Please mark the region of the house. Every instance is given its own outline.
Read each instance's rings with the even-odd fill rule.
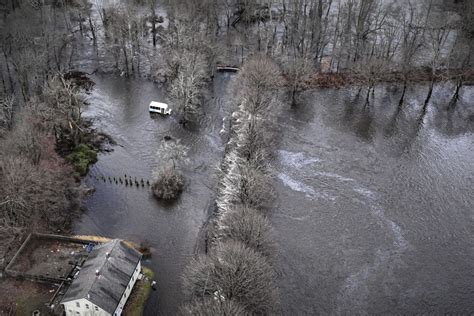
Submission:
[[[141,260],[142,256],[139,252],[125,244],[122,240],[115,239],[107,243],[95,246],[89,255],[87,259],[71,283],[60,303],[64,306],[65,316],[97,316],[120,315],[138,277],[141,271]]]

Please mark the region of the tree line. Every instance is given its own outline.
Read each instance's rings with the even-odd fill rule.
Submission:
[[[192,299],[190,303],[182,307],[183,314],[267,314],[275,311],[278,300],[278,293],[274,283],[275,274],[271,262],[274,245],[271,225],[268,216],[272,209],[275,196],[272,186],[272,177],[269,165],[275,138],[273,123],[281,105],[277,91],[282,82],[280,67],[265,55],[255,55],[246,62],[238,75],[235,88],[235,111],[233,112],[226,151],[219,173],[219,181],[217,189],[216,212],[208,233],[207,253],[191,261],[183,275],[184,289]]]

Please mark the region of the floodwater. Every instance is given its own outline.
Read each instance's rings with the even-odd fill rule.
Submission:
[[[474,199],[472,192],[474,173],[474,107],[474,88],[463,87],[459,103],[453,111],[445,110],[454,87],[447,85],[436,87],[430,105],[422,111],[427,86],[412,87],[407,93],[405,105],[398,109],[399,89],[385,86],[377,87],[369,105],[365,106],[365,92],[357,98],[357,89],[324,89],[306,93],[304,102],[296,108],[284,108],[277,123],[280,138],[274,163],[274,182],[279,196],[272,217],[278,250],[274,257],[283,315],[315,314],[446,313],[471,314],[474,310],[474,239],[473,235]],[[155,271],[158,288],[147,303],[145,315],[173,315],[184,300],[180,277],[183,269],[195,253],[200,240],[200,230],[213,208],[216,167],[222,159],[224,146],[219,134],[223,117],[229,115],[228,86],[232,76],[219,73],[211,87],[211,95],[217,96],[204,104],[200,127],[185,132],[179,125],[176,117],[150,117],[147,106],[151,100],[166,100],[164,91],[158,86],[146,81],[97,75],[86,116],[96,119],[95,125],[112,136],[118,143],[113,152],[101,154],[84,182],[97,190],[86,202],[87,210],[75,227],[75,233],[103,235],[140,242],[146,240],[152,245],[153,257],[144,263]],[[179,138],[190,147],[190,163],[184,170],[188,183],[180,199],[173,205],[158,203],[147,188],[133,187],[103,181],[100,177],[129,177],[150,180],[152,169],[158,165],[154,155],[164,135]]]
[[[148,107],[150,100],[161,101],[166,100],[163,90],[153,83],[137,79],[132,80],[110,76],[94,76],[96,85],[89,98],[90,105],[85,113],[86,117],[93,118],[98,129],[111,135],[117,143],[113,152],[100,154],[98,161],[83,182],[89,186],[95,187],[96,191],[86,202],[87,210],[75,227],[75,233],[100,235],[134,241],[138,243],[146,241],[150,244],[153,254],[151,259],[145,260],[144,265],[151,267],[154,271],[158,286],[157,291],[153,291],[145,309],[146,315],[169,315],[176,314],[178,306],[183,303],[180,278],[183,270],[194,254],[199,232],[214,205],[215,169],[222,159],[223,147],[219,134],[224,116],[228,116],[225,103],[218,99],[211,98],[202,106],[206,116],[200,119],[200,127],[185,132],[178,123],[177,117],[149,116]],[[131,178],[138,181],[151,179],[152,170],[160,163],[156,159],[156,153],[162,138],[167,135],[177,138],[190,147],[189,156],[190,163],[182,170],[187,180],[186,188],[177,202],[169,205],[158,202],[147,187],[127,186],[115,183],[113,178]],[[223,95],[226,85],[230,77],[220,74],[211,89],[215,95]]]
[[[453,88],[447,84],[436,89],[431,102],[423,115],[423,105],[428,87],[418,86],[412,88],[401,110],[397,110],[401,91],[391,87],[378,87],[371,102],[365,107],[365,92],[357,98],[357,89],[323,90],[308,93],[306,102],[297,108],[284,111],[277,128],[283,132],[275,175],[280,204],[274,210],[273,221],[279,251],[276,257],[282,309],[285,315],[306,314],[472,314],[474,310],[474,196],[473,192],[474,170],[474,87],[463,87],[461,101],[453,111],[446,111]]]

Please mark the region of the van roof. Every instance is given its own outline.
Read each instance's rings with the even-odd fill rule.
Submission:
[[[150,104],[150,106],[153,106],[166,109],[168,108],[168,104],[154,101],[153,100]]]

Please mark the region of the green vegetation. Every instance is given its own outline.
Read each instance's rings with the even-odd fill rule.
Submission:
[[[151,288],[151,280],[153,280],[154,274],[152,270],[146,267],[142,267],[142,274],[147,277],[137,281],[135,285],[131,295],[128,301],[125,306],[124,315],[139,316],[143,315],[144,306],[149,296]]]
[[[97,161],[97,151],[88,146],[89,145],[81,144],[74,148],[73,152],[67,156],[68,161],[73,164],[74,168],[79,175],[84,176],[88,171],[89,166]]]

